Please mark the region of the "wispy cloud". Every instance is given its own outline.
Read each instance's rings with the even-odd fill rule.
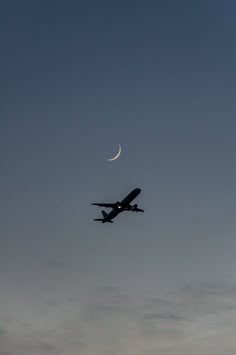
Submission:
[[[194,355],[201,353],[219,355],[225,354],[232,355],[236,347],[234,332],[236,325],[236,301],[234,295],[236,286],[222,283],[187,283],[176,290],[161,297],[145,297],[139,298],[132,295],[129,290],[111,286],[97,287],[92,289],[85,300],[69,297],[64,305],[57,303],[44,303],[50,311],[50,317],[41,317],[39,321],[32,322],[30,327],[21,327],[20,319],[10,320],[8,329],[4,323],[0,329],[0,355],[29,355],[43,355],[62,354],[73,355],[77,354],[98,355],[120,355],[167,354],[171,355],[182,354]],[[62,317],[57,315],[62,313]]]

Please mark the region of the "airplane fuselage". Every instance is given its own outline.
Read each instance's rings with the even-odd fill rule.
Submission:
[[[132,201],[140,194],[141,190],[140,188],[137,188],[133,190],[121,201],[121,205],[128,206],[129,206],[130,202]]]
[[[108,214],[107,215],[104,219],[104,222],[108,222],[112,220],[113,219],[123,211],[121,208],[115,208]]]

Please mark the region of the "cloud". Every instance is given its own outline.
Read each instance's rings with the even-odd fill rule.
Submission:
[[[14,348],[16,351],[16,348],[11,346],[10,339],[8,335],[8,331],[4,327],[0,326],[0,355],[13,355]]]
[[[186,318],[177,314],[169,312],[160,312],[156,313],[150,313],[145,315],[144,318],[144,319],[151,320],[162,320],[179,321],[186,321]]]
[[[6,335],[7,333],[5,329],[1,327],[0,328],[0,339],[3,339]]]
[[[101,286],[91,289],[86,298],[82,300],[78,296],[70,297],[63,303],[50,304],[50,302],[45,302],[45,308],[49,310],[43,316],[36,312],[37,319],[32,317],[30,326],[25,327],[21,326],[23,321],[9,317],[8,328],[4,323],[0,329],[0,355],[33,355],[75,355],[79,354],[84,355],[144,355],[160,355],[164,354],[175,355],[179,354],[192,355],[203,353],[218,355],[232,355],[232,349],[236,347],[234,332],[236,325],[236,301],[234,296],[235,286],[224,283],[188,283],[161,297],[150,297],[147,292],[146,296],[133,295],[130,290],[114,286]]]
[[[235,286],[229,285],[228,283],[224,282],[203,282],[195,283],[191,282],[193,283],[187,283],[183,285],[180,289],[183,294],[186,294],[192,297],[203,297],[216,295],[218,296],[224,294],[229,294],[231,290],[233,290]]]

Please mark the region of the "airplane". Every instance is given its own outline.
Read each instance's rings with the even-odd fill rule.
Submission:
[[[144,212],[144,210],[139,208],[137,204],[131,205],[129,204],[140,194],[141,190],[140,188],[136,188],[130,192],[121,202],[111,203],[92,203],[92,205],[96,205],[96,206],[108,208],[112,208],[112,210],[108,213],[106,213],[103,209],[102,212],[103,218],[98,218],[93,220],[97,221],[101,221],[103,223],[110,222],[108,223],[113,223],[112,219],[113,219],[119,214],[124,211],[140,212]]]

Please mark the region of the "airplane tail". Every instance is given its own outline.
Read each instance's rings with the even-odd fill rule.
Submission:
[[[108,214],[103,210],[102,209],[103,220],[102,218],[94,219],[96,221],[101,221],[103,223],[107,222],[112,223],[114,222],[112,221],[107,219]]]
[[[112,222],[114,221],[101,219],[97,218],[99,219],[94,219],[94,221],[101,221],[103,223],[109,222],[110,223],[114,223]]]
[[[104,219],[106,219],[108,215],[104,210],[102,210],[102,214]]]

